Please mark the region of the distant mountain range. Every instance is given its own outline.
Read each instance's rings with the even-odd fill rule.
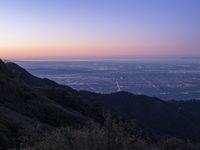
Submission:
[[[35,133],[40,132],[41,138],[43,133],[39,130],[47,130],[51,131],[52,129],[69,126],[75,128],[83,127],[90,121],[97,123],[101,126],[104,126],[105,118],[105,114],[109,113],[116,122],[122,122],[131,125],[131,120],[135,121],[135,129],[126,130],[143,139],[150,139],[151,142],[163,139],[174,137],[180,138],[186,141],[196,142],[200,142],[200,101],[195,100],[187,101],[172,101],[166,102],[154,97],[150,97],[142,95],[136,95],[126,92],[121,92],[109,94],[100,94],[87,91],[78,91],[66,86],[58,84],[55,82],[48,79],[43,79],[33,76],[24,69],[14,63],[9,62],[5,63],[0,60],[0,148],[4,149],[20,147],[20,143],[24,142],[21,137],[32,137]],[[23,132],[24,129],[41,126],[40,128],[33,132]]]

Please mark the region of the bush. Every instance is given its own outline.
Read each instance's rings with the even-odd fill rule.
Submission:
[[[146,147],[147,149],[147,145],[145,141],[143,141],[135,136],[130,134],[128,125],[127,124],[122,122],[118,122],[112,119],[110,118],[112,117],[107,117],[103,125],[100,125],[96,123],[92,122],[88,122],[84,127],[76,129],[70,127],[62,128],[61,128],[54,130],[49,134],[43,138],[41,142],[39,142],[34,146],[27,148],[28,146],[23,148],[27,149],[46,150],[134,150],[132,149],[139,150],[145,150]],[[23,144],[26,145],[28,144]]]

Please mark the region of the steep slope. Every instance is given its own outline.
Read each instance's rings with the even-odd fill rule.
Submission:
[[[28,85],[32,87],[60,87],[66,88],[68,90],[73,90],[73,89],[67,86],[60,85],[55,82],[50,80],[46,78],[44,78],[42,79],[35,76],[34,76],[28,72],[27,71],[16,64],[11,62],[9,62],[5,64],[8,70],[14,74],[18,79],[24,82]]]
[[[48,126],[48,128],[52,128],[56,127],[67,126],[77,127],[84,124],[89,120],[95,120],[101,122],[97,119],[103,118],[102,114],[103,110],[96,105],[86,103],[77,98],[73,95],[66,93],[61,98],[63,98],[63,102],[59,102],[62,100],[55,97],[60,95],[60,91],[59,88],[63,87],[64,91],[71,88],[64,87],[58,85],[52,81],[37,78],[31,75],[31,76],[25,71],[16,65],[17,70],[14,70],[13,67],[9,68],[12,65],[5,65],[0,59],[0,124],[0,147],[5,148],[9,146],[16,146],[18,137],[21,136],[20,130],[28,126],[34,126],[34,124],[39,124],[42,126]],[[48,95],[47,89],[51,89],[53,96]],[[92,114],[97,114],[96,118]],[[43,89],[39,90],[42,87],[47,87]],[[50,88],[50,87],[56,88],[54,90]],[[40,88],[32,88],[36,86]]]
[[[104,108],[98,104],[93,102],[88,102],[78,95],[78,91],[74,90],[70,87],[58,84],[55,82],[48,79],[42,79],[32,75],[24,69],[14,63],[6,63],[7,69],[12,73],[22,82],[23,82],[30,87],[36,91],[37,93],[42,95],[52,100],[63,107],[74,111],[74,110],[86,116],[91,117],[96,120],[98,120],[98,121],[102,119],[102,114],[101,114]]]
[[[183,138],[188,139],[196,140],[200,138],[200,135],[197,133],[200,133],[200,119],[186,109],[181,109],[177,105],[167,102],[161,100],[157,98],[139,95],[135,95],[130,93],[124,92],[115,93],[111,94],[100,94],[83,91],[77,92],[79,91],[74,90],[69,87],[61,85],[47,79],[41,79],[34,76],[30,74],[25,70],[13,63],[7,63],[7,68],[11,71],[16,74],[18,78],[30,86],[37,89],[37,91],[46,97],[55,101],[63,107],[81,112],[81,114],[94,118],[96,120],[101,120],[101,113],[94,111],[102,109],[99,104],[94,104],[94,102],[102,103],[111,108],[116,112],[123,115],[127,118],[134,119],[140,123],[144,128],[153,133],[163,136],[174,136]]]
[[[10,145],[7,143],[16,143],[12,141],[20,135],[19,130],[25,126],[32,126],[39,123],[42,126],[48,126],[50,129],[55,127],[68,126],[76,127],[80,125],[83,125],[90,120],[97,122],[101,124],[104,119],[104,112],[108,110],[108,108],[112,109],[112,114],[123,116],[123,118],[136,120],[143,128],[147,132],[160,137],[177,137],[190,140],[199,141],[200,137],[200,117],[197,115],[199,111],[198,112],[199,105],[196,105],[193,111],[193,105],[182,104],[175,101],[173,102],[165,102],[157,98],[131,94],[127,92],[121,92],[110,94],[100,94],[84,91],[77,91],[67,86],[61,85],[47,79],[41,79],[32,75],[19,66],[13,63],[4,63],[0,60],[0,137],[0,141],[6,145]]]

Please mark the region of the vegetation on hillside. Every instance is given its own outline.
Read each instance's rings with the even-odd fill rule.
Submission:
[[[0,149],[58,150],[196,150],[200,149],[198,137],[200,132],[199,127],[200,123],[198,105],[194,105],[192,102],[187,105],[187,103],[173,101],[169,102],[165,102],[158,99],[144,96],[140,96],[125,92],[104,95],[95,93],[76,91],[69,87],[61,85],[47,79],[42,79],[35,77],[19,66],[13,63],[5,63],[0,60]]]

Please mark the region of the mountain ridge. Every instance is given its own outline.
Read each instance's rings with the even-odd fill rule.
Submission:
[[[85,125],[90,120],[103,125],[104,119],[104,113],[108,111],[112,113],[113,118],[124,121],[133,119],[148,135],[158,138],[176,137],[196,142],[200,142],[200,111],[197,110],[200,108],[200,101],[194,101],[187,102],[181,101],[172,101],[166,102],[154,97],[150,97],[142,95],[136,95],[126,92],[122,92],[107,94],[101,94],[85,91],[77,91],[67,86],[58,84],[55,82],[48,79],[41,79],[32,75],[16,64],[10,62],[6,63],[0,60],[0,139],[0,145],[6,148],[10,145],[16,146],[19,142],[16,138],[22,135],[21,130],[22,129],[27,126],[38,126],[38,123],[43,128],[50,130],[54,128],[65,126],[77,127]],[[138,127],[137,131],[140,132]]]

